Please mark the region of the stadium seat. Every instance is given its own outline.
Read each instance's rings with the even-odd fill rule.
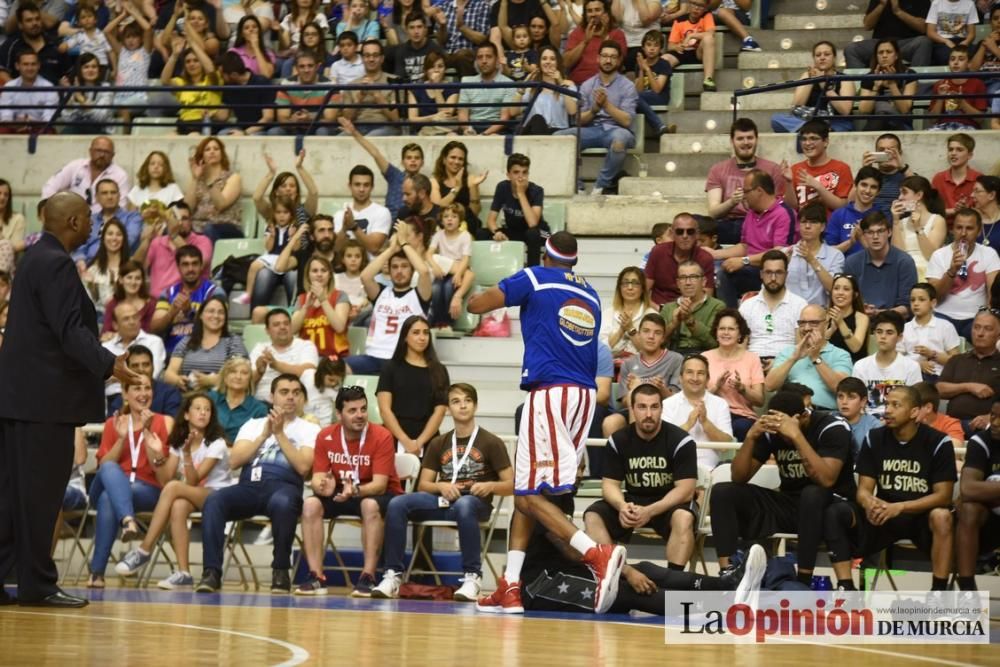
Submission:
[[[267,343],[271,340],[268,335],[264,324],[248,324],[243,328],[242,336],[245,346],[248,352],[252,351],[257,344],[262,343]]]
[[[248,238],[256,238],[258,234],[263,235],[263,224],[259,227],[256,207],[251,199],[245,199],[240,203],[241,209],[241,222],[244,234]]]
[[[215,242],[213,253],[213,271],[223,264],[225,260],[231,257],[239,257],[252,254],[257,255],[265,254],[264,239],[248,238],[242,239],[221,239]]]
[[[547,202],[544,206],[543,217],[549,228],[552,233],[565,230],[566,226],[566,206],[565,202],[559,201]]]
[[[470,266],[474,273],[476,285],[487,287],[495,286],[499,281],[519,271],[524,265],[525,248],[524,243],[517,241],[496,242],[492,241],[477,241],[472,244],[472,250]]]
[[[347,334],[349,343],[350,354],[355,355],[364,354],[366,347],[368,329],[365,327],[349,326]]]

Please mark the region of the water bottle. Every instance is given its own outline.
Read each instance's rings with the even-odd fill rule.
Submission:
[[[966,280],[968,277],[968,261],[967,252],[968,254],[967,244],[964,240],[959,243],[959,252],[966,256],[966,261],[963,262],[957,273],[957,277],[962,280]]]
[[[394,5],[393,0],[383,0],[379,3],[378,10],[378,15],[379,19],[392,15]]]

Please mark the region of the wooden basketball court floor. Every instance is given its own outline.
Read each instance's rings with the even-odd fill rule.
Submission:
[[[665,644],[662,619],[616,615],[601,616],[529,612],[525,617],[478,614],[472,605],[447,602],[363,600],[346,597],[347,590],[334,589],[329,596],[310,598],[254,593],[228,592],[210,595],[110,587],[105,590],[67,589],[93,600],[86,609],[61,611],[15,607],[0,607],[0,665],[306,665],[341,665],[380,667],[400,665],[466,666],[577,665],[720,665],[779,667],[784,665],[917,666],[1000,665],[1000,645],[938,646],[905,643],[889,646],[851,646],[773,642],[766,646],[698,646]],[[1000,624],[992,624],[993,642],[1000,642]]]

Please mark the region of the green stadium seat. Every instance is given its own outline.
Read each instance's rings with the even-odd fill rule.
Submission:
[[[342,386],[358,386],[364,388],[368,402],[368,418],[371,423],[381,424],[382,420],[377,400],[376,393],[379,377],[370,375],[349,375],[344,378]]]
[[[543,217],[549,228],[552,233],[565,230],[566,226],[566,204],[562,201],[553,201],[545,203],[543,213]]]
[[[217,241],[214,246],[213,257],[213,269],[222,265],[227,258],[232,257],[238,257],[251,254],[260,255],[265,253],[264,239],[245,238],[243,239],[221,239]]]
[[[248,324],[243,328],[242,336],[245,346],[248,352],[252,351],[255,346],[260,343],[266,343],[270,341],[264,324]]]
[[[256,207],[251,198],[247,198],[240,203],[241,207],[241,222],[244,234],[248,238],[256,238],[258,233],[263,234],[263,225],[259,226]]]
[[[367,335],[368,329],[365,327],[349,326],[347,333],[348,337],[350,354],[355,355],[365,354]]]
[[[524,267],[525,247],[523,242],[515,241],[496,242],[490,241],[475,241],[472,245],[472,251],[470,265],[476,277],[475,284],[481,286],[494,286],[501,280],[515,273]]]

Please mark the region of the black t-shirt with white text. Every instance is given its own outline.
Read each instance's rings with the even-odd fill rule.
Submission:
[[[840,459],[843,463],[839,476],[831,490],[842,498],[854,498],[855,487],[850,457],[851,447],[851,429],[847,421],[839,414],[817,410],[812,413],[809,424],[803,435],[820,457]],[[799,452],[793,444],[779,435],[766,433],[756,441],[752,457],[763,464],[773,455],[778,465],[781,492],[798,496],[807,486],[815,483],[807,474]]]
[[[609,438],[605,458],[604,479],[624,480],[626,493],[635,496],[659,499],[666,495],[673,487],[676,480],[697,478],[697,460],[696,443],[686,431],[668,422],[661,422],[661,428],[653,440],[646,440],[639,436],[634,424],[615,433]]]
[[[951,440],[948,436],[921,423],[913,438],[904,443],[899,442],[891,429],[880,427],[869,432],[858,455],[857,474],[876,479],[876,494],[879,499],[892,503],[918,499],[932,493],[934,484],[949,481],[953,482],[957,480],[954,450]]]
[[[514,196],[510,180],[503,180],[497,184],[491,205],[489,210],[503,213],[503,227],[509,231],[508,237],[517,240],[523,240],[524,232],[529,228],[524,218],[524,212],[518,198]],[[542,207],[544,202],[544,191],[542,187],[529,181],[526,195],[530,205]],[[544,220],[539,224],[547,229]]]
[[[982,472],[985,478],[1000,474],[1000,440],[994,439],[988,429],[979,432],[969,438],[963,467],[976,469]]]

